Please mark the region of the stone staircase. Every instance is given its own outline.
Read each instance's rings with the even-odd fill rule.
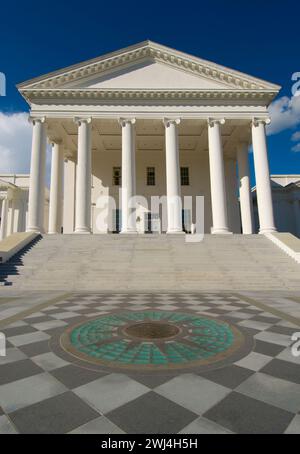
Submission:
[[[170,291],[195,291],[300,290],[300,266],[263,235],[246,236],[236,235],[217,236],[206,235],[202,243],[186,243],[184,235],[180,236],[164,235],[157,236],[145,235],[45,235],[26,248],[5,264],[0,265],[0,282],[6,286],[1,288],[1,292],[9,288],[20,290],[111,291],[136,291],[141,292]]]

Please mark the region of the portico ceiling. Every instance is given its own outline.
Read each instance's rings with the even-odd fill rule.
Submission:
[[[93,152],[121,152],[121,128],[117,120],[105,119],[94,119],[92,129],[92,146]],[[208,152],[207,122],[203,120],[182,120],[178,127],[179,143],[180,152],[195,152],[204,153]],[[165,148],[165,129],[162,120],[158,119],[156,120],[137,120],[136,125],[136,148],[137,152],[148,152],[159,151],[163,152]],[[77,152],[77,143],[78,131],[76,123],[69,119],[48,119],[48,136],[50,140],[62,140],[63,146],[67,154],[75,157]],[[222,137],[224,149],[224,153],[229,156],[234,152],[237,141],[248,141],[250,128],[249,123],[245,120],[232,120],[226,122],[222,127]]]

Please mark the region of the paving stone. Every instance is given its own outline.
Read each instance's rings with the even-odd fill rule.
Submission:
[[[20,432],[24,434],[61,434],[70,432],[71,430],[88,422],[94,419],[99,415],[96,411],[86,404],[79,398],[71,392],[67,392],[57,396],[55,396],[24,408],[10,414],[11,419]]]
[[[233,392],[202,416],[228,429],[233,432],[240,434],[279,434],[284,433],[294,417],[293,413],[289,412],[236,392]]]

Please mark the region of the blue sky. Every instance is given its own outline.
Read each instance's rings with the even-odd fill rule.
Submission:
[[[43,2],[32,0],[30,2],[18,1],[4,2],[1,7],[0,30],[1,45],[0,50],[0,72],[5,73],[7,80],[7,97],[0,97],[0,112],[7,114],[27,111],[28,107],[14,87],[17,83],[48,72],[144,40],[149,39],[267,80],[283,86],[279,97],[291,98],[292,74],[300,71],[299,44],[299,29],[300,3],[294,0],[276,1],[221,1],[169,1],[129,2],[116,0],[112,2],[86,1]],[[272,173],[300,173],[300,152],[290,151],[298,143],[291,141],[292,134],[300,130],[300,102],[293,108],[286,99],[285,106],[290,119],[280,117],[282,113],[277,107],[274,114],[279,122],[283,121],[283,131],[269,136],[270,165]],[[1,148],[1,130],[0,126],[0,152]]]

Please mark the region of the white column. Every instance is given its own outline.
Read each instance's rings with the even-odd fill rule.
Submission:
[[[136,224],[136,209],[134,197],[136,196],[136,181],[135,158],[135,119],[120,119],[119,122],[122,128],[122,190],[121,194],[122,204],[122,227],[121,234],[133,233],[137,233]]]
[[[225,120],[220,120],[208,119],[208,126],[209,156],[210,172],[211,194],[212,210],[213,226],[211,230],[212,234],[229,234],[228,219],[226,201],[226,189],[225,185],[224,162],[222,142],[221,131],[221,124],[225,124]]]
[[[33,124],[32,149],[31,154],[30,186],[29,191],[28,223],[27,231],[40,232],[44,231],[44,206],[45,176],[46,154],[46,129],[45,118],[36,118],[32,120]]]
[[[178,132],[178,126],[180,123],[180,119],[170,120],[166,118],[164,121],[165,129],[166,165],[167,203],[168,225],[167,234],[174,234],[183,233],[182,226],[182,211],[181,190],[180,167],[179,153]]]
[[[75,232],[76,233],[91,233],[91,131],[92,127],[91,122],[91,118],[86,119],[76,119],[78,126],[78,150],[77,165],[76,188]]]
[[[63,182],[63,152],[61,148],[61,141],[53,141],[52,144],[51,176],[50,189],[49,221],[49,229],[48,234],[54,234],[61,233],[62,221],[62,204]]]
[[[254,233],[254,226],[253,205],[251,189],[250,171],[249,166],[248,147],[248,143],[239,143],[237,151],[238,169],[240,185],[239,191],[240,195],[240,203],[242,226],[243,234],[248,235]]]
[[[75,200],[76,178],[76,166],[75,162],[67,158],[64,163],[64,185],[63,208],[63,233],[69,234],[74,232],[75,220]]]
[[[297,199],[296,198],[293,202],[294,215],[295,219],[296,231],[297,236],[299,236],[300,238],[300,201]]]
[[[8,214],[7,219],[6,236],[10,236],[13,232],[14,218],[14,204],[15,206],[14,199],[14,191],[11,191],[9,188],[8,191]]]
[[[0,234],[0,240],[2,240],[6,237],[7,227],[8,208],[8,200],[6,196],[2,201],[1,217]]]
[[[252,123],[252,136],[254,159],[256,182],[257,198],[260,228],[260,233],[268,233],[276,231],[273,209],[271,184],[266,140],[265,127],[267,120],[259,119],[254,119]]]
[[[241,233],[241,225],[239,204],[238,197],[237,174],[237,162],[235,157],[230,157],[225,160],[224,164],[225,170],[225,181],[227,200],[228,225],[231,232],[239,234]]]
[[[24,231],[23,222],[23,211],[24,207],[22,193],[20,195],[20,191],[16,191],[16,196],[14,204],[14,220],[13,231],[16,232],[20,232]]]

